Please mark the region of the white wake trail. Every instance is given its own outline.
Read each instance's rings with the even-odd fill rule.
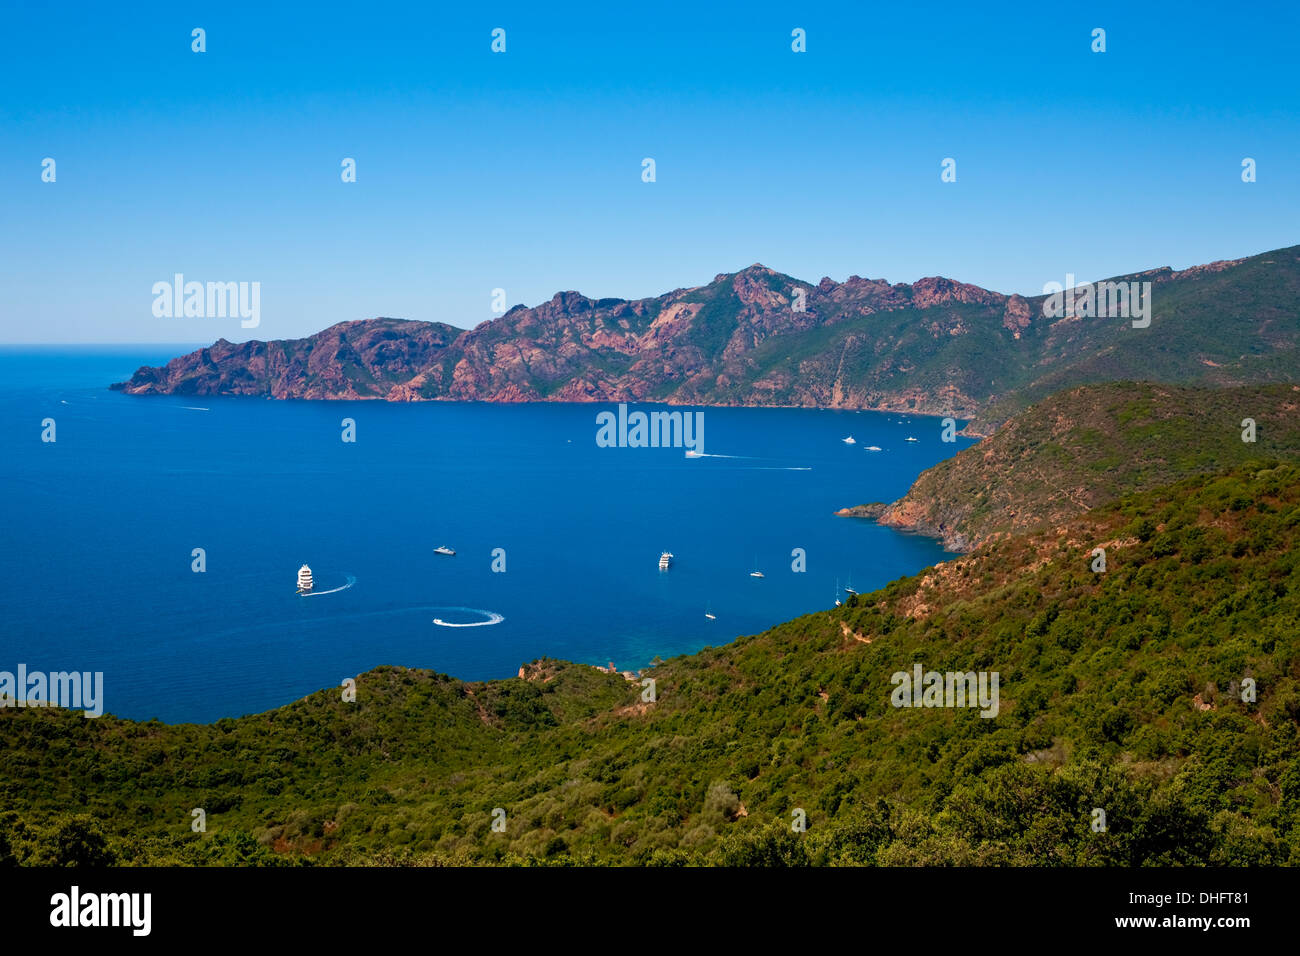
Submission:
[[[449,607],[443,609],[453,611],[459,611],[472,614],[484,615],[487,619],[480,621],[458,623],[445,621],[436,616],[431,623],[444,627],[475,627],[495,625],[505,620],[504,616],[494,611],[465,607]]]
[[[350,575],[345,575],[346,579],[346,583],[340,587],[325,591],[314,591],[299,596],[305,597],[322,596],[335,593],[349,589],[356,583],[356,576]]]

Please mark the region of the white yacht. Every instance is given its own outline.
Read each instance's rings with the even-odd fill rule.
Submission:
[[[434,553],[450,556],[454,556],[456,554],[455,550],[445,546],[440,546],[434,549]]]
[[[311,593],[313,586],[312,572],[308,565],[305,564],[299,569],[297,579],[298,593],[302,594]]]
[[[851,435],[843,439],[842,438],[843,443],[852,445],[856,443],[854,437]]]
[[[865,449],[866,450],[874,452],[878,452],[882,450],[881,446],[877,446],[871,445],[873,446],[866,446]]]
[[[908,436],[910,437],[903,439],[907,442],[917,442],[918,440],[917,438]]]
[[[711,604],[707,604],[706,607],[705,617],[710,620],[716,620],[716,615],[713,614],[711,610]]]
[[[672,559],[675,556],[671,553],[666,551],[661,554],[659,561],[659,570],[664,571],[668,570]]]

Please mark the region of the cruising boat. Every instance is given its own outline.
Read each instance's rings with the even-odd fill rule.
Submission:
[[[672,559],[675,556],[671,553],[666,551],[661,554],[659,561],[659,570],[664,571],[668,570]]]
[[[907,442],[917,442],[918,440],[917,438],[908,436],[910,437],[903,439]]]
[[[306,594],[312,592],[313,584],[312,572],[308,565],[305,564],[299,569],[297,578],[298,594]]]
[[[440,546],[434,549],[434,553],[450,556],[454,556],[456,554],[455,550],[445,546]]]
[[[874,452],[878,452],[882,450],[881,446],[877,446],[871,445],[873,446],[866,446],[865,449],[866,450]]]
[[[842,438],[843,443],[852,445],[856,443],[854,437],[851,435],[843,439]]]
[[[706,605],[705,617],[710,620],[716,620],[716,615],[713,614],[711,610],[711,604]]]

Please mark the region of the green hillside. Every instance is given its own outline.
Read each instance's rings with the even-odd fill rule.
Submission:
[[[360,676],[356,704],[330,689],[269,713],[199,726],[96,719],[50,709],[0,709],[0,861],[158,863],[527,862],[833,864],[1300,864],[1300,466],[1252,462],[1226,474],[1197,477],[1093,510],[1057,531],[1011,537],[850,602],[655,668],[657,700],[643,703],[641,687],[589,667],[542,660],[511,680],[469,684],[426,672],[384,667]],[[1001,698],[995,718],[972,709],[891,707],[891,674],[923,669],[998,672]],[[1090,571],[1090,551],[1102,544],[1109,554],[1106,573]],[[207,832],[191,832],[191,809],[206,809]],[[505,833],[490,830],[495,807],[506,811]],[[791,831],[796,810],[807,814],[807,833]]]
[[[1220,470],[1259,457],[1300,461],[1300,386],[1284,385],[1210,389],[1127,382],[1081,387],[1054,395],[1011,419],[991,437],[924,471],[902,499],[890,505],[862,505],[845,513],[941,537],[951,550],[967,550],[997,535],[1056,525],[1124,494],[1168,484],[1192,475]],[[1254,442],[1243,441],[1245,419],[1255,421]]]

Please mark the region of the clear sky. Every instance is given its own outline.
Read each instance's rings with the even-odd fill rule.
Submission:
[[[757,261],[810,282],[855,274],[898,282],[939,274],[1006,292],[1034,293],[1073,272],[1081,281],[1165,264],[1176,268],[1300,243],[1300,3],[1115,3],[646,3],[442,5],[249,3],[7,4],[0,16],[0,342],[186,342],[300,337],[342,320],[386,315],[472,326],[491,317],[492,289],[505,288],[508,303],[538,304],[560,290],[632,298],[699,284]],[[261,282],[261,326],[247,331],[233,318],[154,318],[152,285],[180,273],[188,280]],[[357,160],[357,183],[340,182],[343,158]],[[1241,182],[1242,158],[1257,160],[1257,183]],[[941,183],[941,160],[956,159],[957,182]],[[192,28],[205,28],[207,53],[191,52]],[[793,28],[806,29],[807,53],[791,52]],[[494,27],[506,29],[506,53],[490,52]],[[657,182],[642,183],[642,158],[655,158]],[[1106,29],[1106,53],[1091,52],[1093,28]],[[43,158],[56,159],[56,182],[41,182]]]

